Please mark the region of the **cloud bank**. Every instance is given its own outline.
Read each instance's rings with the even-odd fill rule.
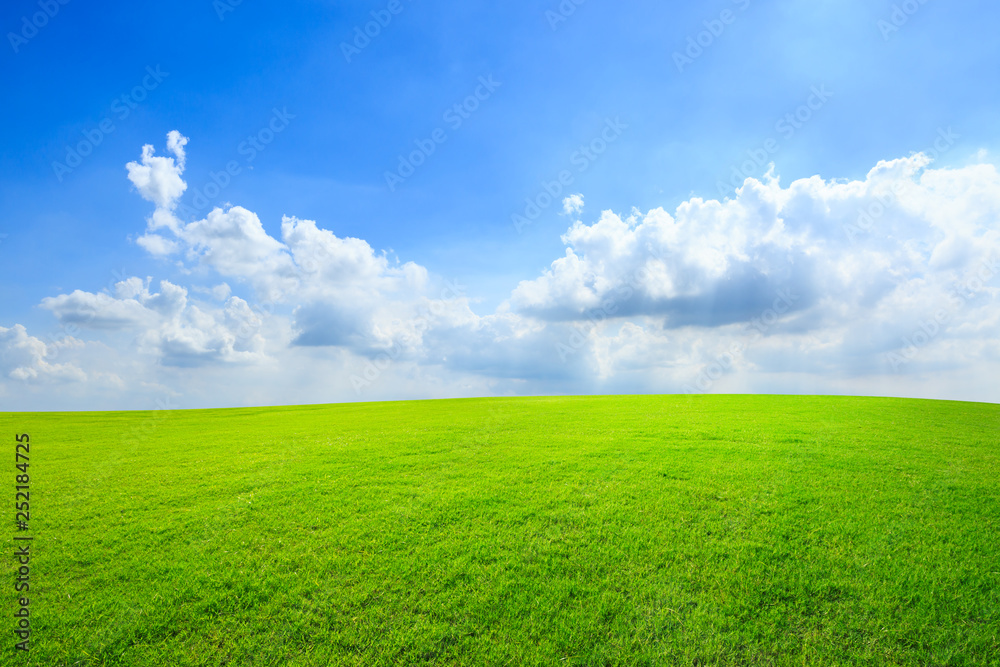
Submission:
[[[139,195],[155,206],[137,243],[154,259],[171,259],[193,283],[187,287],[163,278],[151,292],[152,278],[129,277],[100,292],[75,291],[46,298],[40,304],[60,325],[85,331],[92,346],[114,340],[130,363],[123,384],[188,393],[193,382],[215,382],[223,404],[306,402],[442,395],[679,391],[805,391],[811,393],[888,393],[1000,400],[995,381],[982,379],[998,369],[1000,320],[1000,173],[986,161],[951,169],[935,169],[923,153],[877,163],[862,180],[801,179],[783,187],[777,177],[750,178],[727,200],[688,199],[674,210],[603,212],[590,223],[577,219],[562,236],[566,252],[540,274],[520,281],[495,313],[475,313],[465,290],[412,261],[400,263],[361,239],[340,237],[311,220],[283,217],[279,237],[269,235],[257,215],[242,207],[215,208],[200,220],[184,222],[174,213],[187,185],[183,178],[188,139],[175,130],[167,135],[167,156],[158,156],[148,144],[126,172]],[[75,364],[47,362],[50,347],[17,324],[0,330],[0,367],[5,383],[111,383],[97,356],[82,355]],[[563,214],[579,217],[585,204],[581,194],[563,201]],[[295,395],[286,390],[294,374],[308,377]],[[233,385],[232,378],[257,378],[254,391]]]

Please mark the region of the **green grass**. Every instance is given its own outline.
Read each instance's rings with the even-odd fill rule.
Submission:
[[[4,556],[0,664],[78,665],[1000,665],[1000,405],[875,398],[755,396],[621,396],[602,397],[487,399],[148,413],[0,414],[8,468],[1,491],[13,500],[14,432],[31,434],[32,648],[27,658],[13,651],[14,559]],[[13,553],[13,529],[7,530],[5,553]]]

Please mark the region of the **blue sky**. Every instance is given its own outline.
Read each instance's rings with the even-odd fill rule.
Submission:
[[[186,407],[465,395],[688,390],[901,394],[996,401],[1000,395],[985,369],[996,360],[997,280],[988,273],[998,226],[995,202],[1000,7],[988,2],[635,2],[435,3],[423,0],[273,4],[219,0],[147,6],[36,1],[5,4],[0,65],[5,96],[0,156],[1,399],[13,409],[148,407],[167,396]],[[932,301],[981,274],[982,283],[904,363],[892,363],[934,311]],[[846,231],[888,186],[870,174],[878,163],[903,159],[892,174],[906,190],[862,237]],[[746,327],[783,289],[799,286],[803,297],[758,338]],[[595,324],[594,314],[613,283],[647,266],[657,270]],[[313,222],[331,235],[294,245],[282,236],[282,216]],[[136,183],[125,169],[147,146],[182,172],[150,161],[150,182]],[[404,180],[386,185],[403,157],[433,143],[435,149]],[[518,230],[511,216],[524,215],[563,171],[572,178]],[[160,311],[152,302],[163,280],[186,293],[182,305]],[[252,336],[238,334],[231,312],[242,305],[257,313]],[[333,237],[340,243],[304,273],[300,259]],[[288,274],[273,304],[263,293],[281,282],[259,274],[263,266]],[[363,254],[369,280],[336,278]],[[247,212],[193,228],[213,210]],[[681,235],[667,235],[660,209],[685,227]],[[171,241],[173,252],[152,252],[149,234]],[[155,201],[154,190],[181,182],[177,196]],[[171,130],[188,139],[177,154],[166,146]],[[219,245],[235,231],[246,236],[239,250]],[[92,313],[109,307],[131,313],[105,321]],[[958,209],[965,222],[957,232],[942,220]],[[176,222],[147,228],[156,209]],[[447,280],[462,287],[460,296],[440,297]],[[226,252],[244,253],[246,263],[219,263]],[[859,263],[882,271],[866,278],[850,268]],[[257,223],[273,244],[246,234]],[[891,320],[902,329],[872,336]],[[139,279],[142,288],[117,288],[129,278]],[[367,26],[373,38],[354,41]]]

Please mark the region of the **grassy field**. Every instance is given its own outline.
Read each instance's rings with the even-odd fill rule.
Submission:
[[[2,492],[14,501],[14,433],[31,435],[31,652],[14,653],[15,559],[3,557],[3,665],[691,665],[1000,665],[1000,409],[998,405],[874,398],[753,396],[623,396],[460,400],[225,410],[130,413],[0,414],[6,447]],[[14,553],[14,502],[9,502],[4,554]]]

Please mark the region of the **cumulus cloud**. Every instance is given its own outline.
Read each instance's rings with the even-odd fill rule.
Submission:
[[[621,216],[607,210],[594,224],[575,223],[563,236],[567,252],[538,277],[518,284],[508,303],[513,312],[545,321],[583,323],[587,349],[599,363],[602,378],[628,373],[637,361],[649,367],[682,365],[683,371],[670,376],[688,388],[711,368],[712,381],[739,372],[761,376],[795,372],[824,383],[831,379],[970,371],[977,358],[995,360],[1000,265],[1000,178],[994,165],[979,164],[957,169],[931,169],[928,157],[918,153],[908,158],[879,162],[862,181],[826,181],[816,176],[782,187],[776,178],[748,179],[733,199],[710,201],[695,198],[681,204],[672,216],[661,209]],[[782,293],[794,297],[782,304]]]
[[[222,308],[208,307],[189,302],[187,289],[165,280],[160,281],[159,292],[149,292],[150,279],[131,277],[115,284],[113,293],[91,293],[78,290],[71,294],[43,299],[41,306],[51,311],[61,324],[87,329],[120,331],[129,330],[134,333],[137,350],[142,353],[152,355],[165,365],[178,366],[195,366],[212,362],[255,363],[265,359],[263,338],[259,332],[261,319],[242,298],[230,296]]]
[[[576,214],[582,211],[584,207],[584,199],[582,194],[572,194],[563,199],[563,213],[566,215],[571,215]]]
[[[256,215],[243,207],[215,208],[203,219],[185,223],[172,213],[183,190],[184,147],[188,140],[175,131],[169,135],[168,146],[175,157],[156,157],[149,146],[143,148],[143,165],[130,163],[129,176],[143,196],[157,205],[148,223],[146,232],[137,242],[154,256],[180,255],[189,267],[209,270],[222,277],[252,286],[258,301],[272,311],[277,304],[293,308],[294,344],[305,346],[344,346],[369,356],[394,343],[403,328],[397,322],[413,320],[430,283],[426,269],[412,262],[392,262],[385,253],[378,253],[363,239],[339,237],[309,220],[287,217],[282,218],[280,240],[269,235]],[[133,302],[107,301],[109,297],[72,295],[46,305],[58,313],[77,305],[68,301],[99,300],[103,303],[93,305],[115,324],[145,315]]]
[[[143,146],[140,162],[131,161],[126,165],[128,177],[143,198],[154,203],[160,208],[172,210],[187,187],[181,176],[185,165],[185,146],[188,142],[188,138],[181,135],[178,131],[174,130],[167,134],[167,149],[174,157],[154,156],[154,147],[148,144]]]
[[[35,337],[28,334],[26,328],[18,323],[10,328],[0,327],[0,373],[9,378],[21,381],[83,381],[88,378],[81,369],[70,363],[52,363],[48,359],[57,347],[73,347],[81,345],[80,341],[71,337],[67,337],[56,343],[50,345]]]
[[[105,293],[93,293],[76,290],[70,294],[44,298],[41,303],[42,307],[51,311],[62,324],[81,325],[89,328],[115,330],[131,326],[137,326],[144,323],[153,323],[152,314],[137,299],[121,299]]]
[[[224,282],[211,287],[194,286],[193,291],[211,296],[215,301],[226,301],[232,293],[232,288],[226,283]]]
[[[666,327],[693,325],[715,326],[748,319],[772,300],[777,288],[793,282],[803,294],[803,305],[815,298],[815,262],[807,241],[783,234],[783,224],[774,207],[760,200],[766,185],[747,184],[736,203],[695,200],[683,203],[675,217],[660,208],[624,218],[608,210],[591,226],[578,221],[561,238],[567,246],[565,256],[556,260],[540,277],[520,283],[511,294],[511,308],[517,312],[550,321],[585,319],[589,311],[606,310],[613,316],[662,315]]]
[[[278,300],[284,293],[294,290],[298,283],[298,273],[287,246],[267,234],[256,214],[242,207],[234,206],[225,211],[219,208],[213,209],[205,219],[195,221],[181,227],[176,234],[185,249],[187,259],[203,266],[209,267],[221,275],[249,283],[267,300]]]
[[[129,278],[103,293],[76,291],[42,300],[59,321],[104,335],[128,331],[138,355],[152,355],[162,368],[215,369],[268,368],[274,379],[292,359],[300,374],[326,368],[342,391],[371,387],[378,377],[386,378],[382,397],[392,397],[393,386],[430,387],[440,393],[732,390],[852,391],[880,382],[892,394],[954,378],[975,368],[998,368],[1000,222],[1000,175],[991,163],[937,170],[923,154],[880,162],[861,180],[799,179],[784,187],[774,175],[747,180],[734,197],[722,200],[689,199],[673,210],[604,212],[591,221],[576,220],[561,237],[566,249],[546,270],[517,284],[495,313],[476,314],[470,295],[413,262],[399,262],[361,239],[338,236],[314,221],[284,216],[278,237],[270,236],[255,213],[239,206],[212,209],[203,219],[185,223],[173,214],[182,192],[186,138],[172,131],[164,158],[144,146],[141,161],[129,163],[129,179],[155,208],[138,243],[154,256],[175,258],[183,271],[216,286],[186,288],[165,280],[152,292],[149,279]],[[44,354],[22,340],[18,349],[37,350],[5,372],[73,373],[43,366]],[[562,202],[567,216],[583,212],[584,196],[572,194]],[[233,295],[233,288],[252,291],[247,300]],[[323,397],[332,400],[357,397],[353,394]],[[190,294],[210,296],[206,304]]]
[[[906,330],[920,324],[920,306],[944,303],[972,266],[988,266],[1000,252],[997,221],[1000,210],[1000,180],[993,165],[981,164],[954,170],[932,169],[925,154],[878,163],[862,181],[826,181],[817,176],[782,186],[775,176],[747,180],[734,198],[721,201],[692,198],[670,213],[661,208],[621,215],[607,210],[591,223],[575,222],[562,237],[567,249],[541,276],[520,282],[497,314],[481,316],[473,313],[466,298],[453,299],[433,317],[427,317],[429,276],[417,263],[394,263],[361,239],[341,238],[313,221],[284,217],[280,240],[269,236],[253,213],[239,207],[213,210],[204,220],[172,226],[173,240],[188,260],[255,287],[260,297],[289,304],[296,346],[339,347],[369,358],[380,355],[496,377],[611,378],[636,366],[696,369],[724,353],[733,356],[732,368],[758,370],[815,365],[818,351],[826,361],[822,372],[859,373],[885,370],[887,356],[905,346]],[[947,328],[963,331],[995,305],[989,289],[961,307]],[[747,348],[748,323],[778,305],[781,311],[765,332],[769,341]],[[581,212],[583,195],[571,195],[563,201],[566,214]],[[781,362],[765,353],[777,340],[786,352]]]
[[[723,201],[692,199],[681,204],[673,216],[660,208],[623,217],[607,210],[594,224],[575,223],[562,237],[567,252],[539,277],[519,283],[509,299],[513,311],[550,321],[585,319],[589,312],[605,311],[618,317],[643,315],[660,316],[663,327],[718,326],[747,320],[765,309],[782,287],[792,288],[799,296],[790,313],[812,311],[809,329],[849,323],[862,315],[877,317],[909,293],[943,289],[961,279],[964,270],[987,263],[1000,254],[1000,178],[992,164],[952,170],[929,170],[927,157],[920,155],[878,164],[863,181],[839,182],[812,178],[800,180],[783,189],[777,179],[748,179],[735,198]]]

